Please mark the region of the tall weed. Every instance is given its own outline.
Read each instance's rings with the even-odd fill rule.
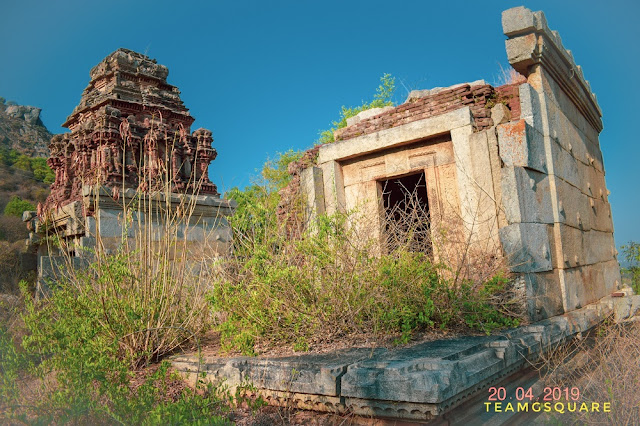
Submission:
[[[200,182],[189,183],[195,194],[191,197],[176,197],[171,197],[173,177],[171,171],[153,164],[140,164],[138,168],[146,173],[140,176],[140,186],[133,196],[124,185],[105,191],[99,173],[96,182],[82,182],[95,186],[93,211],[100,210],[100,197],[108,197],[108,204],[120,203],[121,223],[108,225],[122,227],[122,236],[108,240],[97,234],[95,249],[84,249],[85,268],[74,267],[78,248],[75,241],[53,226],[44,240],[51,252],[66,257],[66,266],[40,298],[35,299],[24,284],[25,313],[24,321],[27,332],[20,347],[0,333],[2,377],[0,393],[7,398],[2,407],[6,417],[39,423],[122,424],[154,424],[177,423],[216,424],[225,423],[224,414],[228,399],[213,388],[175,391],[167,388],[173,379],[165,362],[139,386],[131,386],[135,371],[161,359],[178,348],[192,346],[199,334],[210,326],[210,311],[205,296],[208,287],[205,265],[194,261],[183,225],[199,222],[193,214]],[[33,384],[35,397],[27,398],[25,389],[10,385],[21,377]],[[169,146],[160,165],[168,165],[171,154]],[[101,217],[95,217],[99,230]],[[24,405],[23,400],[30,400],[29,406]],[[149,132],[157,138],[159,132]]]

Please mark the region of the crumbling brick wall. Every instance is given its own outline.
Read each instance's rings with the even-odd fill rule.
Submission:
[[[335,141],[340,141],[390,128],[435,116],[464,107],[468,105],[475,120],[476,132],[492,127],[493,123],[490,114],[490,110],[497,102],[504,102],[512,112],[512,117],[520,115],[517,84],[509,84],[495,88],[488,84],[473,85],[463,84],[450,89],[443,90],[433,95],[415,98],[410,98],[404,103],[390,110],[361,121],[357,124],[340,129],[335,132]]]

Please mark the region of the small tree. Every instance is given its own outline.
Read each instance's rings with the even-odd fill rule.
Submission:
[[[28,171],[26,172],[32,171],[31,164],[31,159],[27,156],[23,154],[16,159],[17,160],[13,163],[13,167],[21,170]]]
[[[4,215],[9,216],[22,217],[23,212],[30,210],[35,210],[35,206],[28,201],[24,200],[17,196],[15,194],[7,204],[4,210]]]
[[[621,247],[623,251],[623,257],[629,264],[628,268],[623,268],[623,272],[629,273],[631,275],[632,285],[633,288],[636,293],[640,293],[640,243],[634,242],[629,242],[628,244]]]

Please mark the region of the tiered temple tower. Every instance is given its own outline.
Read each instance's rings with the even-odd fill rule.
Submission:
[[[218,154],[212,146],[212,132],[202,128],[190,132],[194,120],[181,100],[178,88],[167,83],[168,68],[144,55],[122,48],[110,54],[91,70],[89,83],[83,93],[79,104],[63,124],[70,132],[54,136],[51,141],[48,163],[56,173],[50,196],[37,212],[26,212],[23,218],[31,232],[29,241],[38,257],[40,283],[55,275],[59,264],[70,256],[78,262],[86,262],[95,248],[115,251],[122,243],[125,236],[134,237],[141,226],[150,226],[159,231],[165,224],[159,211],[183,211],[170,220],[180,229],[176,233],[185,241],[190,260],[198,260],[194,253],[206,252],[209,257],[227,251],[232,234],[225,218],[233,213],[236,202],[221,199],[216,186],[208,177],[208,167]],[[42,243],[41,236],[61,236],[61,249],[53,249]],[[154,205],[152,216],[145,216],[139,200]],[[156,235],[166,235],[163,230]]]
[[[218,156],[212,145],[212,131],[201,129],[189,132],[194,120],[181,100],[178,88],[167,83],[168,68],[143,55],[126,49],[119,49],[107,57],[90,71],[91,81],[83,93],[80,103],[63,124],[71,132],[55,136],[49,145],[51,153],[48,163],[57,175],[44,209],[60,207],[81,198],[82,186],[87,185],[102,185],[117,190],[124,187],[145,191],[160,183],[165,177],[169,179],[172,192],[218,195],[216,186],[209,179],[208,166]]]

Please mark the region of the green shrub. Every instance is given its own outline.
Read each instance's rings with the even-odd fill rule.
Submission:
[[[24,200],[17,196],[13,196],[10,200],[5,207],[4,211],[4,215],[9,216],[22,217],[23,211],[35,210],[35,206],[28,201]]]
[[[278,153],[274,159],[270,159],[265,163],[261,172],[261,175],[264,181],[270,186],[266,189],[270,192],[275,192],[285,187],[291,179],[291,176],[288,171],[289,164],[300,159],[304,152],[291,149],[283,153]]]
[[[131,387],[132,374],[126,361],[114,356],[118,350],[117,342],[103,339],[91,329],[92,323],[80,320],[60,321],[38,312],[33,303],[28,301],[27,326],[31,331],[44,325],[48,331],[26,338],[22,348],[16,347],[8,333],[0,326],[0,414],[0,418],[34,424],[136,424],[145,425],[186,424],[216,425],[230,423],[225,417],[229,399],[219,390],[209,386],[196,393],[187,388],[176,391],[167,387],[176,380],[168,373],[169,364],[164,362],[137,387]],[[59,311],[70,312],[59,305],[66,299],[64,289],[53,296],[51,302]],[[40,398],[33,398],[34,386],[39,386]],[[52,321],[58,325],[50,327],[42,321]],[[20,382],[30,382],[28,393],[25,385]],[[46,336],[48,342],[41,340]]]
[[[45,158],[30,158],[30,166],[34,174],[34,178],[45,183],[50,184],[55,180],[55,175],[52,169],[48,165]]]
[[[94,254],[94,262],[79,271],[69,267],[56,283],[50,283],[49,295],[35,302],[24,284],[26,335],[20,348],[12,349],[7,339],[1,335],[3,374],[0,393],[8,398],[6,404],[12,407],[16,419],[37,416],[37,423],[82,423],[164,424],[169,421],[203,424],[225,424],[224,407],[228,406],[228,399],[216,389],[200,390],[198,396],[185,389],[173,398],[166,388],[170,378],[167,374],[168,364],[164,364],[140,386],[132,390],[131,380],[136,369],[157,360],[207,329],[209,312],[202,283],[186,271],[184,262],[167,260],[169,246],[182,253],[180,242],[167,236],[166,241],[148,245],[142,228],[134,244],[127,244],[126,237],[120,250],[112,255],[98,249]],[[26,407],[21,401],[22,395],[9,385],[14,381],[17,373],[39,380],[42,398]]]
[[[623,257],[628,263],[629,267],[623,268],[623,271],[631,275],[631,283],[634,290],[636,294],[640,294],[640,243],[633,242],[629,242],[628,244],[621,247],[623,251]]]
[[[259,234],[239,232],[240,243],[235,257],[224,261],[210,298],[213,310],[220,313],[218,325],[224,349],[235,348],[252,355],[254,344],[260,340],[276,344],[289,343],[297,350],[309,348],[315,342],[332,340],[351,333],[395,333],[399,335],[397,343],[407,343],[415,330],[434,328],[470,328],[488,333],[497,328],[519,325],[519,317],[502,309],[502,304],[514,302],[509,280],[499,273],[486,282],[455,281],[447,265],[433,264],[426,253],[410,251],[403,247],[381,255],[376,254],[371,240],[358,233],[346,214],[320,217],[316,228],[307,230],[300,239],[290,239],[283,225],[264,212],[264,224]]]
[[[48,166],[46,158],[36,157],[32,157],[22,154],[15,150],[4,147],[0,147],[0,163],[13,169],[20,170],[21,174],[32,172],[35,179],[48,184],[53,183],[55,175],[52,169]]]
[[[31,163],[31,159],[28,155],[20,154],[13,164],[13,167],[20,170],[28,172],[32,172]]]

